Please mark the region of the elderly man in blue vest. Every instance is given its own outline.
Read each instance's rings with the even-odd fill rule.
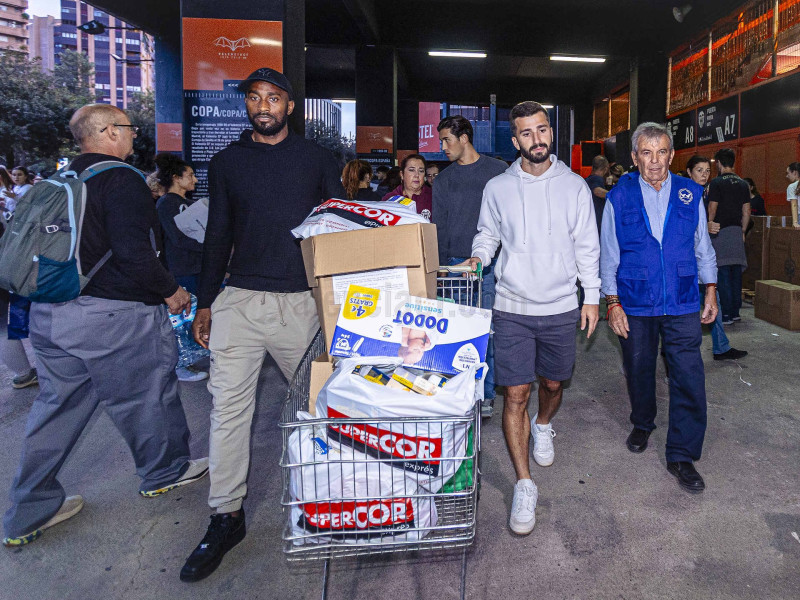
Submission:
[[[656,411],[655,374],[660,338],[669,368],[669,426],[666,443],[667,469],[687,492],[700,493],[706,485],[692,463],[700,458],[706,427],[706,400],[704,368],[700,351],[702,337],[701,324],[713,323],[717,313],[716,292],[716,257],[708,235],[702,188],[689,179],[670,174],[669,169],[674,153],[671,131],[657,123],[641,123],[632,136],[632,158],[639,171],[623,177],[607,196],[601,231],[601,289],[607,298],[609,326],[620,338],[632,411],[630,418],[634,428],[627,440],[627,448],[633,453],[643,453],[655,424]],[[707,286],[702,306],[697,279]]]

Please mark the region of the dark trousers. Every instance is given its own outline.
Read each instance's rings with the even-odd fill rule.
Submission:
[[[706,427],[706,400],[704,370],[700,349],[702,334],[699,312],[681,316],[638,317],[627,316],[630,329],[627,339],[620,338],[632,410],[630,419],[635,428],[651,431],[655,428],[657,410],[655,389],[656,385],[655,375],[660,336],[669,369],[669,427],[666,446],[666,461],[694,461],[700,459]]]
[[[101,404],[129,446],[141,481],[140,490],[157,489],[178,479],[189,466],[189,431],[179,396],[175,369],[177,353],[174,337],[165,306],[146,306],[140,303],[82,296],[70,302],[53,304],[34,303],[31,310],[31,342],[36,352],[40,389],[28,416],[21,461],[10,494],[12,505],[5,514],[4,525],[7,536],[19,536],[32,532],[50,519],[62,506],[66,493],[56,477],[95,410]]]
[[[718,290],[721,303],[720,310],[725,321],[735,317],[739,317],[740,310],[742,303],[742,269],[741,265],[728,265],[718,267]]]

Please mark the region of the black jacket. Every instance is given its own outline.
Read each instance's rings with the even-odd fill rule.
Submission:
[[[198,292],[198,308],[209,308],[218,292],[227,268],[230,273],[229,285],[251,290],[294,293],[308,289],[299,241],[292,236],[291,230],[302,222],[314,207],[330,197],[344,198],[340,177],[340,170],[332,153],[313,142],[292,134],[276,145],[253,142],[251,130],[245,130],[239,139],[213,157],[209,166],[209,215],[203,251],[202,268]]]
[[[158,219],[150,190],[143,178],[132,170],[120,167],[108,170],[89,179],[86,184],[87,198],[80,243],[81,272],[88,273],[110,249],[112,256],[98,271],[83,290],[82,295],[109,299],[141,302],[151,305],[161,304],[178,290],[178,285],[159,259],[161,234]],[[109,160],[120,161],[115,157],[101,154],[89,153],[80,155],[71,164],[72,169],[79,173],[95,163]]]

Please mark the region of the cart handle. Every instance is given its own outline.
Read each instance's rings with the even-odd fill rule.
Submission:
[[[482,272],[482,264],[479,262],[476,269],[473,271],[471,267],[464,265],[444,266],[440,266],[438,270],[441,272],[456,273],[475,273],[480,276]]]

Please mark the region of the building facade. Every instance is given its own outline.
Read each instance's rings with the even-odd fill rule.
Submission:
[[[146,92],[154,88],[153,38],[141,31],[132,28],[124,22],[84,2],[73,0],[62,0],[60,25],[54,26],[54,60],[58,65],[60,55],[64,50],[82,51],[94,65],[94,84],[98,102],[108,103],[125,109],[135,95]],[[92,20],[102,23],[107,29],[103,34],[91,35],[76,28]]]
[[[55,28],[61,25],[61,21],[52,16],[39,17],[41,16],[32,16],[29,26],[29,55],[31,59],[40,59],[42,70],[52,71],[55,65]]]
[[[28,5],[28,0],[0,0],[0,52],[7,50],[13,50],[27,52],[28,48],[28,17],[27,13]]]
[[[340,105],[327,99],[316,99],[306,98],[305,103],[305,120],[308,121],[316,120],[322,123],[327,127],[333,128],[341,136],[342,124],[342,110]]]

